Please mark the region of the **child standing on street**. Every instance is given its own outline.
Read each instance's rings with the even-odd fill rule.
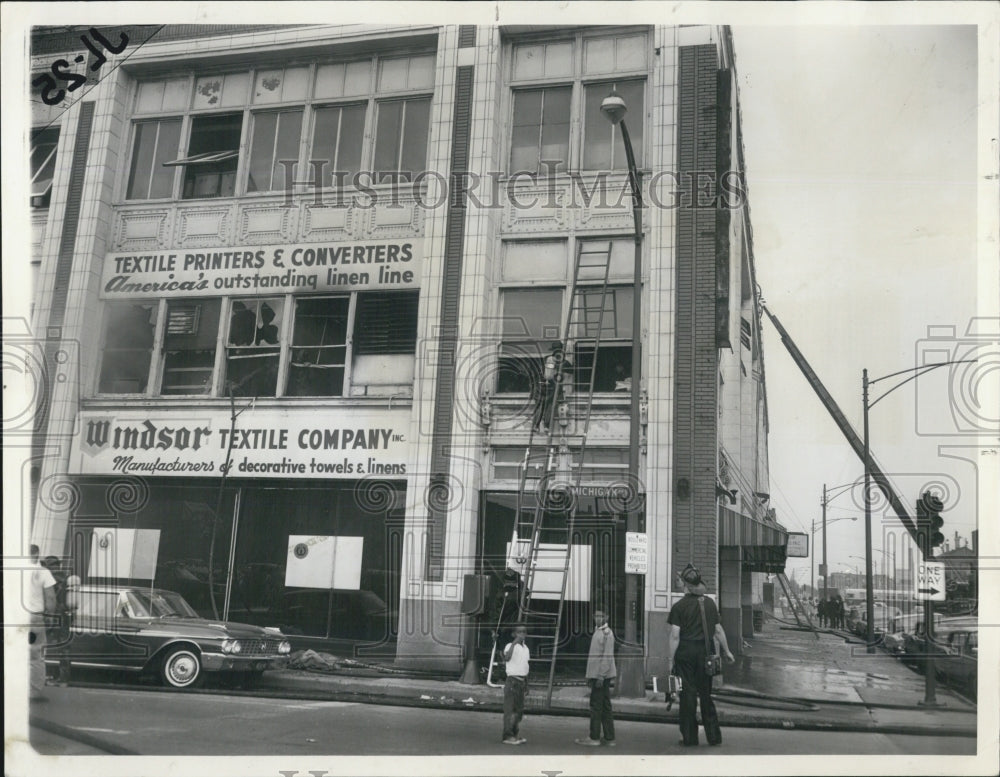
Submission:
[[[586,670],[586,678],[591,690],[590,699],[590,739],[575,739],[576,744],[588,746],[615,746],[615,734],[610,695],[612,681],[616,676],[616,668],[614,658],[614,636],[607,622],[607,615],[601,608],[594,613],[595,629],[589,652]],[[601,737],[603,729],[603,741]]]
[[[513,629],[513,641],[504,648],[503,654],[506,667],[506,676],[503,701],[503,744],[516,745],[524,744],[527,740],[519,736],[519,725],[523,717],[529,667],[529,650],[525,643],[527,628],[522,624],[516,624]]]

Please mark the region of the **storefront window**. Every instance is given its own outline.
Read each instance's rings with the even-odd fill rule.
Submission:
[[[274,396],[276,391],[280,350],[283,300],[279,298],[259,299],[240,299],[232,302],[226,353],[226,392],[236,396]]]
[[[156,303],[136,302],[109,304],[106,315],[104,345],[98,389],[99,393],[110,394],[137,394],[146,392],[154,340],[158,307]]]
[[[220,299],[202,300],[168,301],[167,306],[167,316],[163,347],[164,357],[161,393],[166,395],[175,394],[208,394],[212,393],[220,313]]]

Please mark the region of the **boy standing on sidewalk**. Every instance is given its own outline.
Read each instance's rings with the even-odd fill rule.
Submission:
[[[594,613],[595,630],[590,647],[586,671],[586,678],[591,690],[590,699],[590,739],[576,739],[575,743],[586,746],[615,746],[615,736],[610,694],[612,680],[616,677],[616,668],[614,658],[614,636],[607,622],[607,615],[601,608]],[[603,741],[601,737],[603,728]]]
[[[513,641],[506,646],[503,652],[506,668],[503,702],[503,744],[516,745],[524,744],[527,740],[520,737],[518,730],[523,714],[529,668],[529,648],[524,644],[527,632],[524,624],[517,624],[513,629]]]

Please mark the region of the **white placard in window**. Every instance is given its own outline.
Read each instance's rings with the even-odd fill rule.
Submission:
[[[285,586],[327,589],[359,590],[364,537],[350,536],[307,535],[290,535],[288,539],[288,550],[285,580]]]

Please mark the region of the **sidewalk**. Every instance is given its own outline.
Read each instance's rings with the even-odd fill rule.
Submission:
[[[976,736],[976,706],[939,687],[936,697],[945,707],[927,710],[916,705],[924,696],[924,678],[883,652],[868,654],[863,645],[833,634],[798,631],[769,621],[734,665],[725,667],[724,680],[715,695],[721,723],[728,726],[816,730],[862,731],[903,734]],[[315,699],[349,700],[398,705],[501,711],[502,688],[427,679],[417,679],[395,674],[381,676],[349,670],[335,673],[285,669],[267,672],[258,687],[261,692]],[[545,687],[533,685],[526,704],[527,713],[587,716],[589,690],[581,685],[555,687],[550,708],[545,708]],[[677,706],[667,713],[663,692],[643,698],[614,698],[616,718],[670,722],[677,721]]]

